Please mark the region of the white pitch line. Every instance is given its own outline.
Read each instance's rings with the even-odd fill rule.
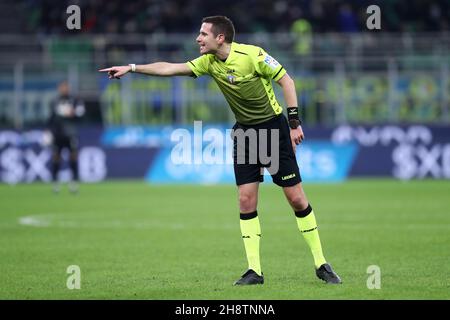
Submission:
[[[50,222],[44,220],[36,217],[30,216],[27,216],[19,218],[19,224],[36,227],[48,227],[50,226]]]
[[[18,222],[19,224],[24,226],[42,228],[50,227],[63,228],[72,228],[89,229],[93,228],[102,229],[118,229],[122,228],[143,229],[168,229],[172,230],[207,229],[235,229],[237,225],[228,224],[214,225],[206,224],[202,225],[194,224],[172,223],[166,223],[159,221],[146,220],[142,221],[113,219],[105,218],[104,220],[100,219],[93,221],[89,219],[83,219],[78,216],[74,217],[63,217],[58,214],[44,214],[40,215],[34,215],[19,217]]]

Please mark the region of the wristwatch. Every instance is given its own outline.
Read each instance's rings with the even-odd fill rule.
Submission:
[[[295,129],[299,127],[302,123],[300,119],[290,119],[289,121],[289,125],[291,129]]]

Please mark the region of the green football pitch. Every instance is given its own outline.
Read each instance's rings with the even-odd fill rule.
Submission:
[[[316,278],[311,254],[297,228],[295,218],[280,189],[270,183],[261,186],[258,210],[262,228],[261,261],[266,283],[261,286],[235,287],[231,284],[247,269],[245,253],[240,233],[236,190],[234,186],[151,185],[138,181],[107,182],[98,184],[83,184],[78,195],[72,195],[65,189],[58,195],[53,194],[49,184],[0,185],[0,299],[251,299],[450,299],[450,182],[429,180],[408,182],[389,180],[351,180],[342,184],[305,184],[304,188],[315,211],[325,256],[344,281],[340,286],[326,285]],[[74,265],[80,268],[80,289],[68,289],[67,284],[74,277],[67,268]],[[376,275],[371,266],[379,267],[380,289],[369,289]]]

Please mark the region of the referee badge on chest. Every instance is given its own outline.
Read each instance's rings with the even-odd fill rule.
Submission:
[[[236,70],[230,69],[228,69],[227,72],[228,76],[227,74],[227,78],[229,82],[229,83],[234,84],[236,77],[233,75],[231,74]]]
[[[229,74],[227,77],[228,81],[232,84],[234,84],[235,80],[236,77],[232,75]]]

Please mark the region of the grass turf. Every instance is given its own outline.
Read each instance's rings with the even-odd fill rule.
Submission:
[[[82,185],[78,195],[72,195],[65,189],[58,195],[52,194],[50,185],[42,184],[18,185],[0,185],[0,299],[302,299],[450,299],[449,261],[450,243],[450,183],[446,181],[424,181],[402,182],[391,180],[351,180],[342,184],[305,184],[304,188],[315,211],[325,256],[344,281],[342,286],[325,285],[315,277],[312,256],[297,228],[294,216],[279,188],[270,184],[260,186],[259,215],[262,229],[261,260],[266,283],[262,286],[233,287],[232,283],[246,270],[246,260],[240,233],[236,190],[234,186],[158,186],[129,181]],[[66,271],[71,264],[81,267],[81,290],[70,290],[65,286],[69,275]],[[366,282],[369,276],[367,269],[372,264],[381,268],[381,289],[368,290]]]

